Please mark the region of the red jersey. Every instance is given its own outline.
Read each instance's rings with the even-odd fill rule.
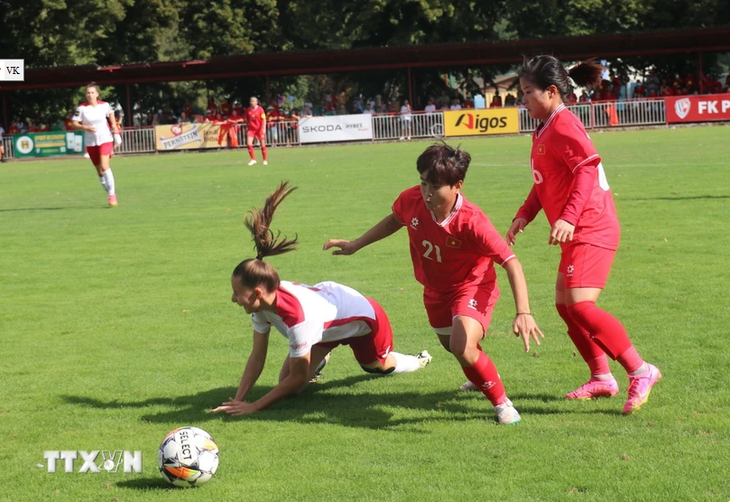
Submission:
[[[246,118],[247,126],[249,131],[260,131],[263,125],[263,121],[266,117],[266,113],[264,109],[259,105],[257,105],[256,108],[246,107]]]
[[[582,242],[613,250],[617,249],[620,236],[620,230],[613,200],[600,159],[579,118],[561,104],[544,124],[533,133],[533,144],[531,154],[531,163],[534,185],[527,199],[515,217],[525,218],[529,222],[543,209],[551,226],[560,218],[576,226],[572,242]]]
[[[465,286],[496,282],[496,277],[493,262],[503,265],[516,256],[511,250],[479,207],[467,201],[463,195],[459,193],[453,212],[443,221],[438,223],[433,213],[426,207],[418,185],[402,192],[393,205],[393,214],[408,230],[412,262],[416,279],[428,289],[440,292],[452,292]]]
[[[231,104],[226,101],[221,104],[221,113],[224,115],[230,115],[231,111]]]

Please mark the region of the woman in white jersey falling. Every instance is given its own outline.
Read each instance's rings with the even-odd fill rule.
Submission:
[[[257,257],[243,261],[234,269],[231,279],[233,292],[232,300],[253,316],[253,347],[234,398],[212,410],[233,415],[249,414],[269,407],[284,398],[299,393],[307,384],[320,364],[335,346],[349,345],[358,363],[364,371],[377,374],[406,373],[422,369],[432,358],[425,350],[415,356],[393,352],[393,334],[387,315],[377,302],[346,286],[332,282],[324,282],[311,286],[280,280],[276,270],[262,259],[294,250],[297,240],[279,239],[270,228],[271,220],[278,205],[296,188],[283,182],[267,199],[263,208],[251,210],[244,223],[253,235]],[[258,400],[249,403],[244,400],[262,373],[267,354],[270,330],[272,326],[288,339],[289,351],[280,373],[278,385]]]
[[[87,152],[96,169],[101,183],[108,195],[109,206],[118,206],[114,177],[110,168],[110,158],[115,146],[120,146],[122,141],[112,108],[109,104],[98,99],[99,95],[99,86],[93,82],[86,86],[86,95],[87,101],[79,105],[72,119],[73,128],[85,131],[85,143]]]

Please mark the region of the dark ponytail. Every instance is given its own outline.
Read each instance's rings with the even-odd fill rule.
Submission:
[[[570,78],[577,86],[591,89],[599,86],[601,82],[601,77],[604,70],[603,66],[591,60],[581,62],[568,71],[557,58],[547,55],[539,55],[530,59],[524,58],[523,62],[518,71],[518,77],[526,79],[540,89],[545,90],[554,84],[563,99],[572,89]]]
[[[289,187],[288,182],[284,181],[267,197],[263,208],[255,208],[250,211],[246,217],[244,223],[246,227],[251,232],[254,242],[254,246],[257,252],[256,259],[261,260],[268,256],[272,256],[282,254],[296,249],[297,239],[296,237],[290,240],[285,238],[279,240],[280,232],[275,235],[270,226],[277,208],[282,201],[298,187]]]
[[[280,279],[277,272],[270,264],[263,262],[263,258],[287,253],[296,249],[297,237],[293,239],[280,238],[280,232],[274,233],[270,227],[276,210],[280,203],[292,192],[298,187],[290,187],[288,182],[282,182],[267,198],[263,207],[252,209],[245,218],[244,224],[251,233],[254,241],[254,247],[257,253],[256,258],[244,260],[234,269],[232,276],[239,279],[242,285],[248,288],[264,287],[269,292],[274,291],[279,287]]]

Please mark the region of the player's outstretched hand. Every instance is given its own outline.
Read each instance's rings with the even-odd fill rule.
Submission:
[[[119,133],[115,133],[113,136],[114,140],[114,146],[117,147],[121,146],[122,142],[122,139],[120,134]]]
[[[254,406],[250,403],[229,399],[229,401],[225,402],[220,406],[210,411],[214,413],[219,413],[223,412],[234,416],[243,415],[253,413],[257,411]]]
[[[341,239],[330,239],[323,245],[323,250],[328,250],[334,247],[339,249],[333,251],[332,254],[335,255],[351,255],[357,252],[358,248],[354,241],[349,241]]]
[[[539,347],[540,343],[540,338],[545,338],[542,332],[535,322],[533,316],[529,314],[520,314],[515,317],[513,321],[513,331],[516,336],[521,336],[525,347],[525,351],[529,353],[530,347],[530,338],[532,338]]]
[[[528,223],[526,219],[522,218],[515,218],[512,223],[506,235],[506,240],[509,246],[515,245],[515,239],[517,234],[522,233],[524,229]]]
[[[548,243],[550,245],[555,245],[573,241],[575,226],[564,220],[558,219],[552,227]]]

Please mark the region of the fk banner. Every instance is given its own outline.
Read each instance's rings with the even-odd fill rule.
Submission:
[[[668,97],[664,98],[666,103],[666,117],[668,123],[698,122],[717,121],[726,121],[730,120],[730,94],[715,94],[713,95],[698,95],[678,97]]]

